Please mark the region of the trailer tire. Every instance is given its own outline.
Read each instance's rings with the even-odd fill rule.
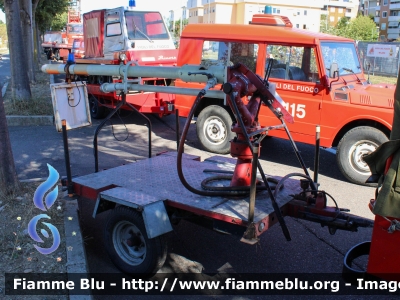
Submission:
[[[106,108],[99,103],[99,101],[94,95],[90,95],[89,98],[89,105],[91,117],[95,119],[101,119],[105,117],[106,113]]]
[[[387,136],[381,131],[375,128],[367,126],[361,126],[352,129],[346,133],[340,141],[337,148],[337,162],[340,170],[345,177],[351,182],[362,185],[371,185],[365,183],[365,182],[371,174],[369,167],[363,159],[364,156],[372,152],[384,142],[388,141]]]
[[[143,276],[149,277],[155,274],[163,265],[165,261],[167,253],[167,246],[166,241],[163,235],[150,239],[148,238],[145,227],[142,215],[137,211],[124,206],[119,206],[112,211],[105,227],[104,237],[105,247],[112,262],[123,272],[130,274],[139,274]]]
[[[196,124],[197,136],[203,148],[208,151],[215,153],[222,154],[226,154],[230,152],[230,141],[236,136],[231,130],[231,126],[233,122],[231,116],[227,110],[223,107],[216,105],[210,105],[203,109],[198,116]]]

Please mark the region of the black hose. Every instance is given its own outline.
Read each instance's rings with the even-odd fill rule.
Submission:
[[[250,186],[232,186],[220,187],[214,186],[210,186],[207,184],[214,181],[227,180],[231,180],[233,176],[225,175],[219,175],[215,176],[212,176],[205,179],[201,182],[201,185],[204,190],[215,191],[221,191],[242,190],[246,190],[250,191]],[[273,178],[267,178],[268,181],[273,183],[276,184],[278,183],[278,180]],[[267,188],[263,185],[259,185],[258,187],[257,185],[257,190],[267,190]],[[273,189],[276,187],[270,187]],[[282,185],[281,188],[283,187]]]
[[[221,190],[213,191],[209,191],[199,190],[191,186],[186,180],[183,173],[182,162],[183,153],[184,147],[184,142],[186,138],[190,125],[191,121],[193,117],[197,107],[200,102],[202,97],[207,93],[204,89],[199,92],[189,113],[187,118],[182,132],[181,141],[179,145],[177,156],[177,170],[179,178],[181,182],[184,186],[187,189],[191,192],[198,195],[205,196],[219,196],[223,197],[230,196],[247,196],[250,191],[250,187],[229,187],[229,191]]]

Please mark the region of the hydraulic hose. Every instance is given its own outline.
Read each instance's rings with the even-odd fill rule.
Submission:
[[[222,197],[231,196],[235,197],[240,196],[247,196],[250,191],[250,187],[227,187],[228,190],[222,189],[223,190],[217,189],[213,191],[207,190],[209,191],[199,190],[191,186],[186,180],[183,173],[182,163],[182,159],[184,150],[184,142],[186,139],[190,124],[198,105],[203,97],[206,93],[206,88],[199,92],[189,113],[183,129],[181,137],[181,141],[179,145],[177,157],[177,169],[179,178],[184,187],[193,193],[203,196],[218,196]],[[264,190],[267,188],[264,186],[259,186],[256,190]],[[226,179],[222,176],[221,176],[220,179]],[[216,180],[215,176],[212,180]]]
[[[311,184],[313,182],[311,178],[311,177],[301,173],[290,173],[283,177],[282,177],[276,186],[276,191],[275,189],[274,195],[276,198],[277,191],[284,183],[286,180],[292,177],[299,176],[297,177],[302,177],[310,181]]]

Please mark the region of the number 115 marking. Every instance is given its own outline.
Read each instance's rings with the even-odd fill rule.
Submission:
[[[292,103],[294,104],[285,103],[284,106],[287,111],[294,117],[295,116],[298,118],[303,118],[306,116],[306,112],[305,110],[306,106],[303,104],[298,104]]]

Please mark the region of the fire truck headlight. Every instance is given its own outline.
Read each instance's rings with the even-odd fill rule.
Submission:
[[[125,53],[121,53],[119,54],[119,58],[121,61],[125,61],[126,59],[126,54]]]

